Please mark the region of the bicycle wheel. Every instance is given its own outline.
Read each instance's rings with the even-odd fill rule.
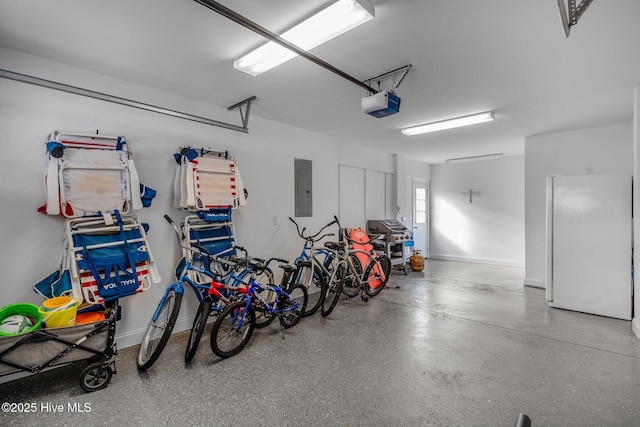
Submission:
[[[358,277],[355,277],[352,271],[348,268],[344,270],[343,278],[342,283],[342,289],[345,294],[350,298],[354,297],[358,295],[360,291],[360,287],[359,278],[362,274],[362,269],[359,259],[354,255],[350,255],[355,270]]]
[[[318,266],[314,266],[313,273],[311,267],[302,267],[299,275],[301,284],[306,287],[308,300],[307,301],[307,305],[302,315],[306,317],[315,314],[320,308],[325,298],[327,286],[320,267]]]
[[[255,321],[255,328],[260,329],[269,326],[276,318],[275,314],[270,314],[264,303],[263,303],[256,298],[253,298],[252,302],[254,306],[256,320]],[[277,296],[276,291],[270,288],[263,288],[256,291],[262,297],[270,307],[273,307]]]
[[[366,280],[365,289],[366,294],[372,297],[378,295],[385,286],[388,281],[391,268],[391,262],[389,258],[384,255],[381,255],[373,262],[369,264],[363,276]]]
[[[226,307],[218,317],[212,329],[210,343],[212,351],[218,356],[224,358],[230,357],[240,352],[248,342],[252,335],[255,327],[255,312],[253,307],[246,308],[246,301],[238,301]]]
[[[197,350],[206,325],[206,323],[211,311],[212,302],[211,297],[207,296],[200,302],[189,337],[185,353],[185,362],[188,363],[193,359]]]
[[[276,309],[281,325],[285,328],[289,328],[296,325],[299,321],[303,314],[306,306],[308,297],[306,287],[300,284],[292,284],[287,291],[288,296],[284,294],[281,294]]]
[[[326,318],[333,310],[337,304],[339,300],[342,290],[342,278],[344,275],[344,271],[345,267],[341,264],[338,268],[338,270],[334,276],[331,284],[327,288],[327,292],[324,299],[321,310],[321,315]]]
[[[156,320],[151,320],[143,337],[137,359],[137,364],[139,369],[143,370],[147,369],[154,364],[162,352],[171,334],[179,312],[183,294],[177,293],[174,289],[170,289],[163,300]]]

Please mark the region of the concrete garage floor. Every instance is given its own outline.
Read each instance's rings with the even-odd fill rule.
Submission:
[[[188,332],[174,335],[159,360],[146,373],[136,371],[137,346],[121,350],[116,357],[118,371],[106,389],[88,394],[79,389],[78,381],[81,363],[0,385],[0,402],[36,403],[36,413],[0,413],[0,425],[94,425],[133,425],[390,426],[513,426],[519,413],[530,415],[533,426],[640,426],[640,341],[632,334],[630,322],[550,308],[544,301],[544,290],[522,287],[523,269],[444,261],[427,260],[424,273],[394,271],[388,288],[366,305],[358,298],[340,302],[333,314],[325,319],[318,315],[305,319],[282,337],[278,323],[256,332],[245,350],[230,359],[220,360],[210,351],[207,330],[194,361],[187,367],[182,360]],[[44,412],[41,407],[49,403],[66,407],[62,413]],[[69,413],[68,403],[90,409],[81,413]]]

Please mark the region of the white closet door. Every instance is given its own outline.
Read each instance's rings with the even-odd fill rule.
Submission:
[[[340,165],[339,168],[339,217],[343,227],[358,228],[366,228],[365,201],[365,170],[363,169]]]
[[[386,219],[386,205],[385,201],[386,197],[386,192],[385,173],[376,171],[367,170],[365,174],[366,175],[365,190],[366,199],[365,202],[365,212],[366,220],[377,219]]]

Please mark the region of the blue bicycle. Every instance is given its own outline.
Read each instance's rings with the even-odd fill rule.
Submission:
[[[320,247],[315,247],[315,244],[327,237],[335,235],[332,233],[328,233],[322,234],[327,228],[337,223],[336,219],[322,227],[318,232],[312,235],[305,234],[306,227],[300,228],[294,219],[289,216],[289,220],[296,226],[296,230],[300,238],[304,239],[304,244],[300,254],[295,260],[294,263],[296,270],[291,279],[291,283],[299,283],[307,288],[309,301],[303,316],[308,316],[313,314],[323,306],[327,293],[328,284],[333,268],[333,261],[336,255],[333,251]]]
[[[204,246],[194,243],[189,247],[183,246],[181,242],[182,231],[176,226],[171,218],[165,215],[165,219],[172,225],[177,236],[179,244],[183,249],[196,252],[201,256],[187,261],[187,257],[182,257],[175,270],[176,281],[168,286],[151,318],[142,340],[137,359],[137,365],[140,370],[146,370],[155,363],[164,349],[171,335],[177,319],[186,287],[191,289],[200,303],[207,297],[211,314],[218,314],[231,300],[230,295],[232,291],[228,291],[228,301],[214,300],[209,295],[212,282],[216,282],[220,275],[226,275],[226,284],[235,287],[247,279],[249,272],[246,264],[216,262],[212,270],[211,260],[221,258],[212,258]],[[188,362],[193,357],[198,341],[192,336],[189,341],[185,358]],[[261,269],[259,281],[266,283],[273,283],[273,275],[269,269]],[[199,311],[196,317],[194,324],[202,322],[205,314],[201,312],[199,304]],[[198,275],[200,279],[204,277],[208,278],[208,283],[198,279],[198,283],[191,278],[194,273]]]
[[[277,317],[283,328],[290,328],[298,323],[305,309],[307,302],[307,290],[302,284],[286,285],[295,268],[287,264],[286,260],[272,258],[260,265],[255,264],[251,267],[250,279],[246,286],[238,285],[238,291],[245,295],[242,299],[226,307],[219,315],[212,328],[210,342],[212,351],[219,357],[228,358],[240,352],[249,341],[255,328],[264,327],[270,324]],[[285,263],[279,267],[285,269],[281,284],[277,286],[261,283],[256,280],[263,269],[267,269],[272,260]],[[256,325],[256,318],[262,316],[263,321],[260,325]]]

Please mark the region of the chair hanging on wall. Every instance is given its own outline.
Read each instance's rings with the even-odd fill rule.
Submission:
[[[38,211],[50,215],[60,215],[70,218],[103,214],[118,211],[124,214],[150,204],[150,200],[156,192],[140,183],[131,151],[124,137],[71,132],[53,131],[46,140],[47,156],[47,165],[44,176],[46,203]]]

